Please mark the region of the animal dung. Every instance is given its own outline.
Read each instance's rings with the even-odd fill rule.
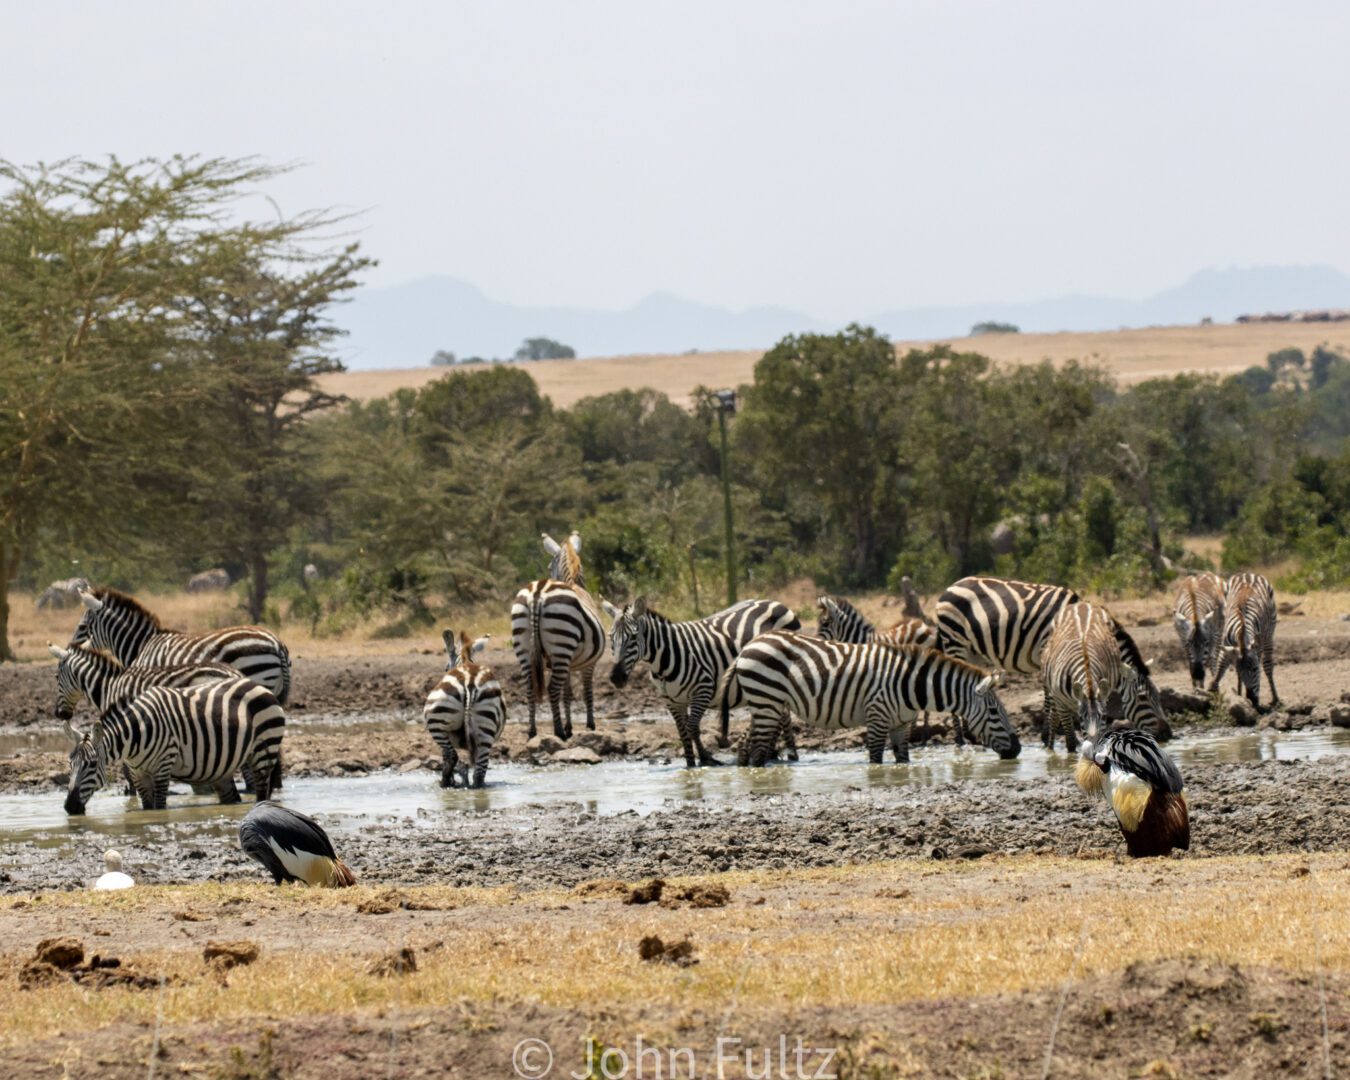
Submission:
[[[644,962],[663,962],[685,967],[698,963],[694,955],[694,947],[691,940],[687,939],[669,945],[665,944],[659,936],[652,935],[643,937],[639,943],[639,955]]]
[[[208,942],[203,951],[203,958],[209,964],[213,964],[222,970],[226,970],[235,966],[245,966],[254,962],[258,959],[260,952],[259,946],[254,942],[245,940]]]

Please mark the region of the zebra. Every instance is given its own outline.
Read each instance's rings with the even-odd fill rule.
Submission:
[[[550,555],[551,561],[548,575],[550,579],[564,582],[581,588],[585,587],[584,572],[580,558],[582,542],[579,532],[574,530],[570,535],[566,544],[559,545],[549,534],[541,534],[541,543],[546,553]]]
[[[86,644],[64,649],[49,643],[49,652],[59,661],[57,672],[57,700],[53,711],[56,719],[70,721],[81,700],[87,698],[101,715],[115,704],[134,696],[152,685],[189,686],[239,677],[239,670],[222,664],[207,663],[165,667],[125,667],[108,651],[93,648]],[[129,768],[123,765],[127,795],[134,795],[135,791]],[[254,789],[252,772],[245,766],[244,772],[247,792]],[[196,785],[194,789],[199,795],[213,790],[207,785]],[[280,787],[280,776],[273,778],[273,787]]]
[[[880,633],[848,600],[838,596],[822,595],[817,599],[818,617],[817,635],[823,639],[862,644],[877,640],[899,645],[921,645],[937,647],[937,629],[921,617],[905,615],[888,630]],[[960,719],[954,717],[952,728],[956,745],[964,746],[966,739]],[[926,713],[923,722],[928,723]]]
[[[615,661],[610,680],[618,687],[625,686],[638,662],[649,662],[653,679],[675,721],[688,767],[721,764],[704,746],[701,739],[701,720],[712,701],[722,674],[741,649],[761,633],[779,629],[798,630],[801,622],[785,604],[767,600],[745,600],[703,619],[675,622],[648,607],[645,596],[620,609],[602,599],[602,608],[613,620],[610,642]],[[720,702],[725,732],[732,700],[724,694]],[[785,728],[790,760],[797,759],[790,726]]]
[[[1260,708],[1260,671],[1264,670],[1271,694],[1271,709],[1281,703],[1273,680],[1274,658],[1273,652],[1277,613],[1273,587],[1266,577],[1251,573],[1240,573],[1228,578],[1223,604],[1224,619],[1214,674],[1208,691],[1216,692],[1229,666],[1235,664],[1239,687],[1254,707]]]
[[[1157,689],[1150,677],[1126,661],[1119,644],[1119,636],[1125,633],[1104,606],[1079,602],[1062,607],[1053,624],[1041,659],[1046,712],[1043,740],[1047,748],[1053,748],[1056,729],[1063,731],[1068,752],[1077,750],[1076,722],[1080,720],[1088,738],[1092,740],[1103,726],[1104,708],[1111,693],[1119,691],[1125,716],[1132,726],[1157,736],[1165,730],[1165,719]]]
[[[529,706],[529,738],[536,737],[536,704],[543,699],[546,682],[555,736],[563,740],[571,737],[572,674],[577,674],[581,681],[589,730],[595,730],[593,679],[595,665],[604,650],[604,628],[595,601],[581,585],[549,577],[534,581],[518,591],[511,608],[512,644],[526,681]],[[580,582],[580,535],[573,533],[563,551],[550,551],[551,538],[544,536],[546,552],[553,556],[553,568]]]
[[[443,762],[440,782],[442,787],[455,788],[457,774],[463,777],[463,786],[469,787],[468,766],[473,765],[473,788],[483,788],[492,744],[501,736],[505,723],[505,710],[501,687],[490,668],[475,663],[472,657],[486,648],[487,636],[472,641],[463,633],[456,639],[450,630],[444,630],[442,636],[447,655],[447,667],[441,681],[429,694],[424,707],[424,720],[433,738],[441,749]],[[465,750],[467,762],[460,765],[458,750]]]
[[[736,692],[754,710],[750,733],[742,748],[740,763],[760,766],[765,762],[785,713],[797,713],[805,722],[829,729],[865,726],[869,762],[880,765],[888,738],[898,762],[908,761],[908,727],[919,710],[952,712],[962,717],[979,741],[1006,759],[1017,757],[1021,745],[1003,706],[994,691],[995,676],[929,647],[897,646],[885,643],[849,644],[791,632],[771,632],[754,639],[742,649],[719,683],[717,699]]]
[[[214,662],[229,665],[271,691],[282,706],[288,701],[291,679],[289,651],[276,635],[260,626],[235,626],[198,635],[165,630],[158,617],[129,595],[110,588],[82,589],[79,596],[86,609],[69,644],[87,643],[108,651],[127,667],[170,666]]]
[[[231,777],[247,763],[254,774],[258,800],[269,797],[270,778],[277,763],[286,719],[277,697],[250,678],[238,678],[194,687],[153,686],[133,698],[117,703],[86,732],[79,733],[68,720],[64,729],[75,744],[70,756],[71,773],[65,807],[68,814],[82,815],[92,793],[106,784],[109,766],[124,762],[129,765],[144,809],[165,809],[170,780],[213,784],[220,792],[222,804],[241,801]]]
[[[947,654],[974,664],[985,664],[1009,672],[1036,673],[1040,670],[1041,654],[1055,618],[1064,606],[1078,602],[1080,598],[1073,590],[1059,586],[1026,583],[989,577],[966,577],[954,583],[941,594],[935,607],[939,639],[938,647]]]
[[[1204,686],[1206,670],[1212,671],[1217,661],[1218,651],[1216,647],[1218,636],[1223,627],[1224,581],[1214,573],[1201,573],[1183,578],[1178,584],[1174,601],[1174,627],[1188,661],[1193,688],[1199,690]]]

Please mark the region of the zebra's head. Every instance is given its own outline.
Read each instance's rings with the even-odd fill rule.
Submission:
[[[72,647],[91,641],[95,628],[102,620],[96,620],[95,616],[104,609],[105,603],[87,587],[77,589],[80,599],[85,610],[70,640]]]
[[[114,676],[122,670],[122,666],[108,653],[83,645],[63,649],[48,642],[49,653],[59,660],[57,672],[58,693],[54,711],[56,718],[65,721],[71,720],[82,699],[88,697],[92,700],[91,688],[100,679]]]
[[[541,534],[541,544],[551,559],[548,575],[550,579],[584,587],[584,576],[580,556],[582,540],[579,532],[574,530],[565,543],[560,544],[547,534]]]
[[[818,622],[817,635],[825,640],[837,640],[842,621],[842,613],[835,598],[827,595],[822,595],[817,599],[818,615]]]
[[[1179,635],[1185,640],[1191,678],[1195,685],[1204,682],[1207,664],[1213,647],[1215,628],[1215,612],[1211,611],[1195,623],[1183,615],[1176,618],[1176,625]]]
[[[471,640],[465,631],[460,633],[457,640],[453,632],[447,629],[442,631],[442,638],[447,654],[446,671],[468,664],[472,664],[474,656],[484,651],[490,639],[490,635],[485,635],[475,640]]]
[[[1003,759],[1013,759],[1019,755],[1021,747],[1020,741],[1003,704],[996,693],[998,678],[991,674],[983,677],[975,686],[963,718],[972,734],[983,746],[994,751]]]
[[[1244,695],[1254,708],[1259,708],[1260,688],[1260,666],[1258,653],[1254,648],[1240,649],[1235,646],[1226,646],[1225,651],[1233,664]]]
[[[639,597],[621,610],[602,599],[602,608],[613,620],[610,638],[611,650],[615,660],[611,675],[612,683],[619,688],[625,686],[631,676],[633,670],[644,654],[645,646],[647,603],[645,597]]]
[[[69,758],[70,778],[64,808],[69,815],[83,815],[91,795],[106,784],[107,768],[107,749],[102,722],[96,722],[90,730],[82,734],[68,721],[64,726],[65,734],[75,742]]]

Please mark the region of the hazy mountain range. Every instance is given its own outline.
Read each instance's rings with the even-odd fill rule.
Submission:
[[[735,311],[679,298],[667,293],[654,293],[624,311],[520,306],[493,300],[475,286],[445,275],[383,288],[363,289],[339,311],[337,321],[350,332],[341,349],[351,368],[391,368],[424,366],[439,348],[459,356],[509,357],[525,337],[547,336],[571,345],[582,357],[767,347],[787,333],[837,330],[839,326],[798,311],[772,306]],[[989,303],[905,308],[860,314],[858,319],[897,340],[963,337],[974,323],[986,320],[1010,321],[1025,331],[1084,331],[1195,323],[1207,316],[1218,322],[1232,321],[1238,314],[1324,307],[1350,308],[1350,276],[1328,266],[1203,269],[1181,285],[1140,300],[1077,295],[1024,303]]]

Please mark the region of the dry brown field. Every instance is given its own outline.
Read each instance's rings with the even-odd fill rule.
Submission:
[[[1090,333],[999,334],[946,339],[954,348],[976,350],[1003,364],[1036,363],[1047,359],[1059,363],[1074,359],[1102,364],[1126,384],[1187,371],[1231,374],[1260,363],[1272,352],[1291,346],[1309,350],[1322,343],[1345,351],[1350,344],[1350,324],[1271,324],[1158,327]],[[674,355],[637,355],[567,361],[539,361],[524,365],[555,405],[566,407],[585,397],[628,388],[652,387],[681,402],[698,386],[734,386],[750,381],[761,350],[733,350]],[[402,387],[418,387],[446,373],[446,368],[428,368],[354,371],[322,378],[325,389],[361,400],[382,396]],[[896,341],[898,353],[939,343],[932,341]]]

